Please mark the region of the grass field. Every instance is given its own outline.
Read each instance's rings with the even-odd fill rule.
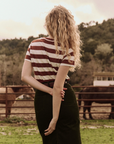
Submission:
[[[11,119],[13,120],[9,120],[1,121],[0,124],[0,144],[42,144],[41,138],[35,121],[25,121],[21,119]],[[82,120],[81,123],[80,128],[81,126],[81,132],[82,144],[114,144],[114,120]]]

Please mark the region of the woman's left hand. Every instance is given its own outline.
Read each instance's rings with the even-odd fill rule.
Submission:
[[[60,92],[61,94],[62,101],[64,101],[65,90],[67,90],[67,88],[62,88],[64,89]]]
[[[47,136],[50,135],[55,129],[57,121],[53,119],[52,119],[49,125],[48,129],[46,129],[44,133],[46,137]]]
[[[62,101],[64,101],[65,90],[67,90],[67,88],[63,88],[62,92],[61,90],[60,93]],[[53,96],[53,89],[51,89],[51,92],[49,94]]]

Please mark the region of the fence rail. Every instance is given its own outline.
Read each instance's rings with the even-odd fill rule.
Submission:
[[[25,94],[27,95],[32,94],[34,93],[21,92],[17,92],[11,93],[13,92],[9,93],[8,90],[8,88],[19,87],[24,88],[29,86],[22,86],[20,85],[16,86],[17,85],[13,86],[0,87],[0,89],[3,88],[5,88],[5,93],[2,93],[0,90],[0,104],[4,103],[2,102],[4,101],[5,106],[0,106],[0,108],[5,108],[5,113],[1,113],[0,111],[0,115],[3,115],[4,114],[7,119],[8,115],[8,108],[24,108],[22,109],[27,108],[34,108],[34,106],[8,106],[8,102],[11,101],[12,101],[12,99],[8,99],[8,96],[11,95],[20,95]],[[91,94],[91,98],[92,96],[92,95],[96,94],[101,95],[101,94],[106,95],[113,95],[114,93],[114,92],[75,92],[76,96],[80,93],[81,94]],[[110,99],[77,99],[77,101],[97,101],[95,102],[99,101],[97,102],[102,101],[107,102],[107,101],[111,102],[113,101],[114,103],[114,99],[112,98],[113,99],[108,100]],[[101,105],[99,106],[89,105],[81,106],[83,105],[79,106],[79,108],[90,107],[90,108],[93,107],[105,107],[109,108],[109,106],[112,110],[114,107],[114,105],[109,105],[111,106],[107,105],[108,106],[104,105],[106,106]],[[89,112],[87,113],[96,114],[112,114],[110,113],[114,114],[114,112],[112,111],[110,112]],[[90,88],[95,86],[72,86],[72,88]],[[14,100],[19,102],[26,101],[33,101],[35,100],[24,99],[22,100]],[[34,113],[24,113],[20,112],[22,113],[11,113],[12,115],[21,114],[36,114]],[[97,86],[95,87],[104,88],[108,88],[105,86]],[[80,112],[80,114],[84,114],[84,113],[86,114],[87,112]],[[110,87],[114,88],[114,86],[107,86]],[[3,101],[2,97],[3,98],[3,96],[5,97]]]

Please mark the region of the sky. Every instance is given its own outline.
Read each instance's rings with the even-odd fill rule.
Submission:
[[[44,27],[45,17],[48,13],[55,5],[59,5],[59,4],[65,7],[69,10],[71,11],[74,16],[77,25],[83,22],[87,23],[91,21],[96,21],[101,24],[103,20],[108,20],[106,19],[114,18],[114,0],[0,0],[0,40],[5,39],[22,38],[26,38],[26,40],[29,36],[33,36],[36,37],[40,34],[47,34],[47,33]]]

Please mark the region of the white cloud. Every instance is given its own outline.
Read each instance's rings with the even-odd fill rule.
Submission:
[[[54,7],[54,5],[56,5],[60,4],[64,6],[71,11],[74,16],[76,23],[79,24],[82,22],[96,21],[101,22],[105,19],[112,17],[113,13],[114,13],[113,4],[114,1],[112,0],[108,1],[90,0],[42,0],[0,0],[0,39],[3,38],[10,38],[21,37],[26,38],[32,35],[34,36],[38,36],[38,34],[42,33],[46,34],[46,32],[43,26],[44,24],[45,17],[50,9]]]
[[[7,20],[7,21],[5,20],[1,22],[0,23],[0,39],[11,38],[16,38],[14,37],[18,38],[22,37],[23,38],[29,38],[27,37],[32,36],[37,37],[39,34],[44,33],[42,34],[47,34],[47,33],[43,26],[43,22],[42,19],[34,18],[31,24],[32,25],[26,25],[25,23],[17,22],[16,22],[12,20]],[[39,22],[40,20],[40,24]]]
[[[84,22],[97,21],[101,23],[104,19],[107,19],[105,15],[99,12],[97,8],[96,9],[95,0],[81,0],[77,1],[71,0],[47,0],[50,2],[54,4],[55,5],[56,5],[60,4],[64,6],[71,11],[74,16],[74,18],[77,24],[81,24],[79,23]]]
[[[78,11],[88,14],[91,14],[92,12],[92,6],[90,5],[84,5],[79,7],[75,10]]]
[[[44,17],[45,13],[52,7],[52,4],[48,3],[47,0],[0,0],[1,1],[0,6],[0,20],[13,20],[17,22],[23,22],[27,24],[31,24],[32,22],[32,18],[35,17]]]
[[[100,23],[105,19],[107,18],[102,14],[99,13],[96,8],[94,4],[86,4],[84,5],[83,5],[77,8],[76,11],[76,15],[79,19],[79,23],[83,22],[87,22],[87,23],[91,21],[98,21]]]
[[[30,36],[30,35],[37,36],[38,36],[38,34],[42,33],[46,34],[46,32],[43,26],[44,24],[45,17],[50,8],[51,6],[52,8],[52,4],[48,4],[47,1],[47,0],[40,1],[40,0],[4,0],[2,1],[0,0],[0,39],[5,38],[10,38],[21,37],[26,38]]]

